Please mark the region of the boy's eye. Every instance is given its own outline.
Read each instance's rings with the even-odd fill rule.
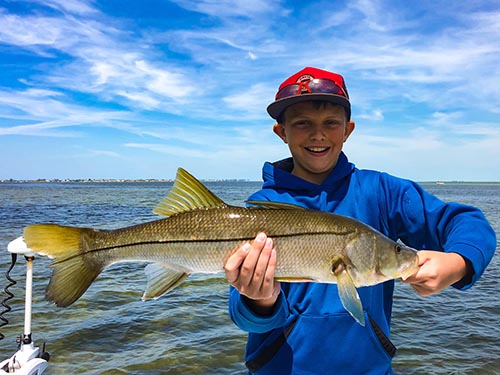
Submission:
[[[308,125],[309,124],[308,121],[304,120],[298,120],[293,122],[293,125],[299,127],[304,127]]]
[[[329,120],[331,121],[327,121],[325,125],[331,127],[339,126],[340,124],[341,123],[337,120]]]

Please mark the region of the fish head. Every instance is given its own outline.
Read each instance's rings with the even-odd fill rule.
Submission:
[[[356,286],[364,286],[373,285],[388,280],[401,278],[404,280],[416,272],[418,268],[418,258],[415,250],[402,244],[395,242],[379,233],[369,232],[362,233],[347,246],[345,252],[346,266]]]
[[[404,280],[418,271],[418,258],[416,250],[401,243],[393,241],[384,237],[384,241],[380,243],[377,249],[378,272],[390,279],[402,278]]]

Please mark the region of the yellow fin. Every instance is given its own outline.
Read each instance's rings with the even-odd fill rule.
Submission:
[[[75,255],[79,253],[80,239],[82,234],[86,229],[82,228],[63,226],[52,224],[36,224],[25,227],[23,235],[24,239],[28,247],[38,254],[48,256],[51,258],[66,257]]]
[[[164,216],[170,216],[184,212],[197,209],[206,208],[226,207],[227,205],[218,197],[203,185],[200,181],[180,167],[177,172],[175,183],[167,195],[153,211],[153,213]]]
[[[46,299],[53,302],[60,307],[66,307],[72,304],[81,297],[101,272],[104,267],[94,268],[90,268],[81,255],[76,257],[69,258],[62,261],[53,263],[53,270],[49,284],[46,291]]]
[[[181,269],[177,269],[168,264],[151,263],[146,266],[145,271],[148,281],[146,289],[142,297],[142,300],[156,299],[180,285],[187,276],[189,276],[189,273]]]
[[[337,277],[337,283],[339,295],[341,301],[343,306],[349,313],[360,325],[365,326],[365,321],[363,309],[361,301],[351,277],[348,273],[344,268],[343,270],[335,274]]]
[[[24,238],[28,247],[38,254],[45,255],[56,259],[52,262],[53,272],[46,293],[47,299],[62,307],[69,306],[74,302],[84,293],[99,274],[104,268],[106,264],[100,264],[95,261],[90,262],[86,260],[84,247],[85,239],[85,233],[92,232],[92,229],[61,226],[53,224],[37,224],[26,227],[24,231]]]

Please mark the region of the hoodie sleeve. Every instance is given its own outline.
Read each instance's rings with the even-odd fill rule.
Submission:
[[[283,292],[281,291],[275,305],[273,313],[265,316],[259,315],[252,311],[245,302],[244,298],[232,285],[230,288],[229,303],[229,314],[231,319],[241,330],[254,333],[264,333],[284,326],[290,314],[288,308]]]
[[[381,193],[382,203],[386,208],[380,211],[387,213],[385,225],[391,237],[400,239],[405,243],[415,248],[459,253],[465,259],[471,269],[470,274],[453,286],[460,289],[466,289],[470,287],[480,278],[493,256],[496,246],[496,234],[481,211],[474,207],[451,202],[447,203],[428,193],[417,184],[413,182],[382,174],[381,180],[382,194]]]

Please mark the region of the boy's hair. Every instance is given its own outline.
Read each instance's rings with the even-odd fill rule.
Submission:
[[[310,100],[313,106],[316,110],[326,107],[328,105],[336,105],[342,107],[346,116],[346,121],[350,121],[350,119],[348,116],[347,112],[344,107],[339,104],[332,103],[328,101],[320,100]],[[276,119],[277,123],[282,124],[284,124],[285,118],[285,113],[288,108],[287,106],[277,117]]]

